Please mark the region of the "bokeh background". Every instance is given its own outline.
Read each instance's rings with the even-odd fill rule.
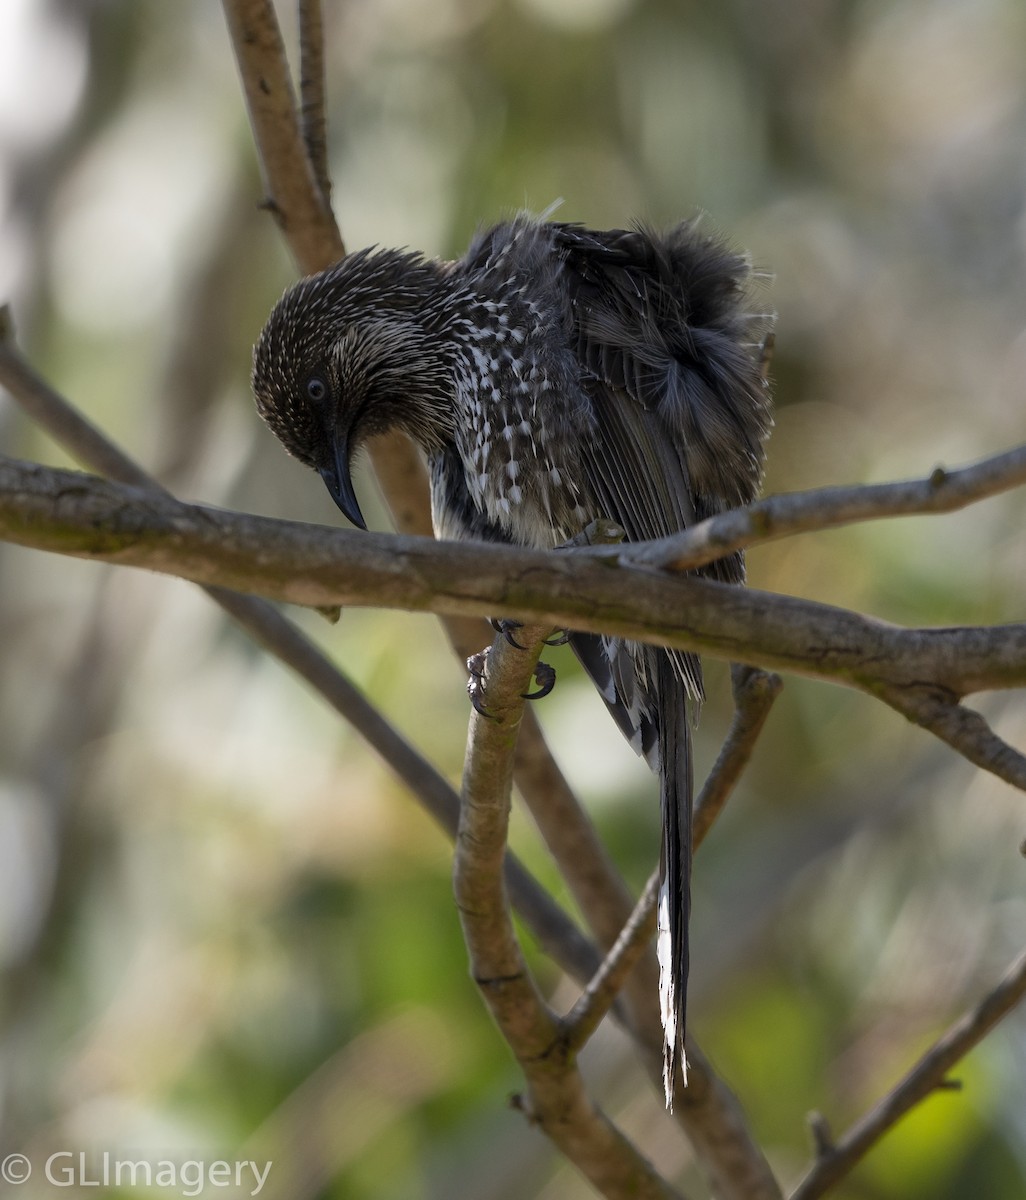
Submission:
[[[190,585],[0,546],[0,1141],[11,1150],[276,1159],[266,1195],[354,1200],[575,1200],[591,1192],[504,1101],[519,1079],[470,986],[449,887],[449,846],[380,762],[305,689],[231,627]],[[348,245],[395,244],[455,256],[478,224],[523,207],[607,227],[638,217],[662,225],[700,211],[774,276],[766,302],[778,311],[777,420],[769,454],[768,491],[916,476],[1026,439],[1026,7],[1009,0],[327,0],[334,202]],[[5,0],[0,7],[0,295],[12,301],[21,342],[42,372],[181,496],[266,514],[333,523],[337,515],[317,479],[286,458],[254,415],[247,380],[251,341],[294,270],[266,213],[222,12],[210,0]],[[1026,922],[1023,799],[865,696],[791,677],[745,780],[695,865],[693,1030],[741,1098],[781,1178],[794,1182],[808,1158],[805,1113],[817,1107],[842,1131],[1021,950]],[[751,555],[751,583],[914,624],[1024,619],[1024,497],[1012,494],[947,517],[886,522],[789,541]],[[904,1122],[836,1194],[850,1200],[1008,1198],[1026,1193],[1026,1015],[1017,1013],[957,1070],[964,1090],[938,1094]],[[437,765],[457,779],[468,719],[461,670],[430,617],[348,610],[336,628],[305,612],[291,613]],[[656,857],[655,789],[568,658],[556,657],[561,684],[536,711],[629,878],[640,886]],[[663,1169],[704,1195],[687,1150],[615,1030],[604,1030],[583,1060],[597,1095]],[[58,465],[68,459],[0,396],[0,449]],[[700,772],[713,760],[730,718],[725,666],[708,664],[710,698],[697,740]],[[1026,746],[1026,702],[1014,694],[979,700],[1002,734]],[[527,820],[515,819],[515,848],[559,889]],[[537,967],[561,1003],[574,995],[549,964]],[[37,1178],[19,1196],[50,1195]]]

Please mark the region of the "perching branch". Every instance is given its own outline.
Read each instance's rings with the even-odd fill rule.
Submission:
[[[975,763],[1026,791],[1026,758],[996,737],[956,702],[968,692],[1026,685],[1026,624],[909,630],[824,604],[594,559],[604,548],[556,553],[482,543],[441,543],[427,539],[369,534],[273,520],[185,504],[152,493],[130,490],[87,477],[7,460],[0,475],[0,536],[28,546],[139,567],[313,607],[372,605],[467,616],[501,612],[520,620],[653,642],[771,669],[781,668],[851,686],[875,696],[947,740]],[[5,378],[5,353],[0,351],[0,379]]]
[[[552,629],[526,626],[518,631],[518,639],[527,651],[514,649],[500,636],[488,654],[480,701],[490,717],[472,714],[463,782],[462,809],[454,865],[454,888],[475,983],[523,1071],[528,1093],[522,1102],[532,1119],[603,1195],[617,1200],[636,1197],[667,1200],[678,1195],[588,1097],[560,1022],[538,992],[524,962],[511,921],[500,870],[505,851],[512,780],[514,749],[521,712],[543,639]]]
[[[866,1154],[906,1113],[936,1090],[944,1088],[951,1068],[981,1041],[991,1029],[1026,996],[1026,956],[1025,952],[1015,961],[1002,979],[980,1002],[953,1025],[948,1030],[887,1095],[834,1145],[830,1144],[821,1118],[815,1118],[819,1129],[817,1162],[793,1193],[790,1200],[815,1200],[848,1174]]]
[[[183,503],[147,490],[127,488],[76,473],[5,459],[0,484],[0,529],[5,538],[31,547],[175,574],[311,607],[356,605],[473,615],[499,611],[525,621],[631,638],[839,682],[874,694],[885,687],[913,690],[924,685],[958,696],[973,691],[1026,685],[1026,623],[981,627],[903,628],[830,605],[692,578],[677,578],[593,559],[583,552],[557,553],[489,543],[463,543],[368,533],[254,516]],[[0,350],[0,380],[5,379],[4,352]]]

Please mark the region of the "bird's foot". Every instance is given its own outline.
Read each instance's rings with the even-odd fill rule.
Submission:
[[[556,684],[556,670],[549,664],[539,661],[535,666],[533,677],[539,686],[536,691],[521,694],[524,700],[534,700],[542,698],[550,694]]]
[[[488,651],[487,648],[467,658],[466,663],[468,671],[467,693],[473,707],[478,714],[491,721],[496,717],[485,708],[482,701]],[[540,699],[550,694],[556,683],[556,671],[551,665],[538,661],[531,676],[538,685],[536,690],[522,694],[522,699],[531,700]],[[505,630],[501,630],[513,646],[517,645]],[[552,644],[561,644],[561,640],[555,640]]]
[[[500,633],[512,647],[523,650],[527,649],[514,636],[515,632],[522,627],[523,623],[510,619],[498,619],[492,618],[489,623],[496,632]],[[555,647],[567,644],[570,638],[570,632],[566,630],[558,630],[554,635],[544,640],[544,645]]]
[[[495,631],[503,636],[507,643],[517,649],[524,650],[527,648],[515,639],[514,633],[522,627],[523,623],[515,620],[490,618],[489,623]]]
[[[491,719],[492,715],[485,710],[481,703],[485,665],[486,650],[467,659],[467,666],[470,673],[467,688],[472,704],[477,712]],[[532,676],[538,685],[536,690],[522,694],[522,699],[531,700],[543,698],[553,690],[556,679],[555,669],[548,664],[539,661],[535,666]],[[515,620],[490,618],[488,623],[513,647],[519,650],[527,650],[514,636],[517,630],[523,627],[523,623]],[[543,645],[558,646],[568,643],[570,636],[569,630],[559,630],[552,636],[545,639]]]
[[[482,703],[482,697],[486,667],[486,662],[488,650],[486,649],[470,656],[465,662],[469,673],[467,685],[468,696],[475,711],[481,716],[490,720],[495,719],[493,715],[486,710]]]

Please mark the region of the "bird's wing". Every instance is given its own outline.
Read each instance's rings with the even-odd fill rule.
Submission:
[[[584,472],[599,514],[622,525],[630,541],[667,536],[716,511],[753,498],[758,481],[762,441],[769,421],[749,317],[742,311],[747,262],[686,224],[662,238],[643,230],[594,232],[570,225],[553,226],[553,249],[562,262],[570,334],[595,417],[595,437],[583,439],[580,450]],[[610,639],[580,639],[575,649],[622,727],[639,749],[649,750],[655,740],[643,704],[647,683],[643,654]],[[674,669],[692,698],[701,698],[701,671],[697,656],[670,651]],[[735,555],[713,565],[708,574],[732,583],[743,579],[743,559]]]
[[[574,226],[554,226],[554,251],[562,261],[571,337],[596,414],[598,435],[586,448],[585,469],[597,498],[611,506],[607,516],[622,523],[631,539],[665,536],[715,512],[754,500],[761,475],[762,445],[771,423],[760,358],[763,315],[749,312],[747,261],[690,223],[661,236],[642,229],[597,233]],[[731,582],[744,578],[740,557],[714,564],[708,574]]]

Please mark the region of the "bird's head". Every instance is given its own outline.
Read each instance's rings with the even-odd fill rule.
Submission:
[[[291,287],[273,309],[255,347],[252,383],[258,411],[289,453],[320,473],[338,507],[357,527],[366,528],[352,484],[351,467],[355,453],[369,437],[399,427],[429,451],[445,440],[452,423],[453,373],[445,335],[445,304],[450,297],[443,266],[400,251],[361,251]]]

